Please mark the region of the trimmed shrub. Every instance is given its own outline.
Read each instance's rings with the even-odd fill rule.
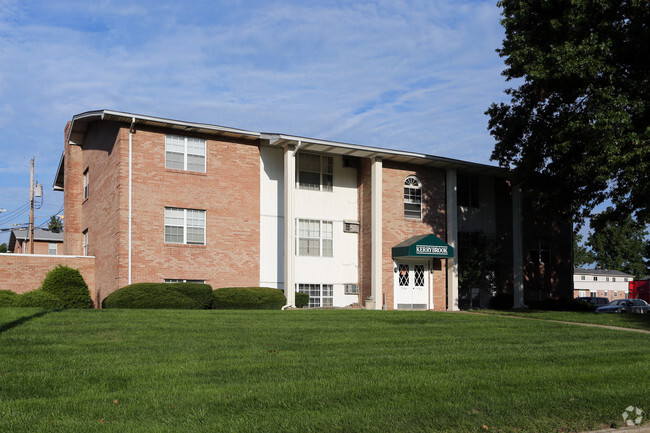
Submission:
[[[300,292],[296,292],[295,297],[295,303],[297,308],[302,308],[306,306],[308,306],[310,297],[309,294]]]
[[[59,265],[47,273],[42,285],[41,289],[60,299],[63,303],[63,308],[92,308],[92,302],[90,292],[86,283],[78,270],[65,266]]]
[[[528,304],[531,309],[537,310],[560,311],[590,312],[596,311],[596,305],[571,298],[565,298],[553,299],[547,299],[539,301],[530,301]]]
[[[490,308],[497,310],[503,310],[512,309],[514,304],[514,299],[512,294],[501,293],[496,295],[490,299]]]
[[[0,307],[12,307],[17,305],[19,299],[19,295],[12,291],[8,290],[0,290]]]
[[[199,283],[165,283],[165,285],[194,300],[198,304],[200,309],[211,309],[213,301],[212,288],[210,285]]]
[[[51,309],[59,309],[66,308],[63,300],[52,294],[42,289],[27,292],[19,296],[16,306],[21,307],[35,307]]]
[[[280,310],[286,303],[286,298],[281,290],[272,288],[258,287],[246,287],[238,288],[235,287],[231,288],[221,288],[213,291],[214,298],[213,309],[249,309],[272,310]]]
[[[203,304],[189,296],[176,287],[178,283],[138,283],[126,286],[112,293],[103,300],[102,305],[103,308],[120,308],[143,309],[201,309]],[[188,288],[186,292],[201,298],[197,293],[201,291],[193,288]],[[201,285],[209,288],[211,286],[205,285]]]

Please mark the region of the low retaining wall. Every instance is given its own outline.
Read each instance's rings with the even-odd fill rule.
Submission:
[[[0,290],[10,290],[20,294],[40,288],[42,282],[49,271],[58,265],[62,265],[77,269],[79,270],[90,290],[93,302],[96,302],[95,284],[95,258],[86,256],[41,255],[0,253]]]

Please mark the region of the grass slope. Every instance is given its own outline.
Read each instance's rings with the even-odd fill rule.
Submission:
[[[485,431],[520,432],[578,431],[621,422],[621,412],[631,405],[650,410],[650,398],[647,365],[650,354],[648,335],[538,321],[513,320],[505,317],[422,312],[345,311],[238,311],[152,310],[54,311],[38,316],[40,310],[0,308],[0,432],[56,431],[61,432],[161,432],[172,431],[217,432],[473,432]]]

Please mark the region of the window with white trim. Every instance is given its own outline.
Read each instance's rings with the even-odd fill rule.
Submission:
[[[297,154],[296,169],[296,181],[299,188],[302,189],[321,191],[333,191],[333,157],[322,155],[301,152]]]
[[[201,210],[165,207],[164,212],[164,223],[165,243],[205,245],[205,229],[206,217],[205,219],[206,210]]]
[[[310,294],[308,308],[329,307],[333,306],[333,285],[329,284],[298,284],[298,292]]]
[[[205,280],[182,279],[164,279],[165,284],[166,283],[192,283],[205,284]]]
[[[422,209],[422,197],[421,184],[418,178],[414,176],[408,176],[404,182],[404,217],[410,219],[421,219],[422,215],[421,213]]]
[[[83,198],[84,200],[88,198],[89,194],[89,173],[88,175],[89,170],[87,169],[86,169],[83,174]]]
[[[330,221],[326,221],[302,219],[298,219],[297,230],[297,255],[304,256],[314,256],[333,257],[333,223]]]
[[[580,279],[583,280],[587,279],[586,278],[585,274],[584,276],[583,274]]]
[[[183,170],[187,171],[205,173],[206,171],[206,139],[179,136],[175,135],[166,135],[165,140],[165,168]]]
[[[88,256],[89,254],[89,238],[88,229],[87,229],[82,232],[83,234],[83,242],[82,246],[83,256]]]
[[[56,243],[49,243],[48,246],[48,255],[57,255],[57,248],[58,244]]]

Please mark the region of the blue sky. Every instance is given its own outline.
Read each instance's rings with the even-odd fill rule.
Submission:
[[[28,221],[28,213],[14,212],[29,202],[29,159],[36,157],[36,178],[44,187],[44,204],[36,213],[38,225],[61,209],[63,194],[51,188],[62,150],[64,125],[75,114],[99,108],[268,132],[274,132],[419,152],[488,164],[494,141],[487,131],[487,117],[483,114],[491,102],[504,100],[503,62],[496,53],[504,36],[496,1],[304,1],[112,1],[58,1],[0,0],[0,210],[0,229]],[[0,243],[9,241],[7,232],[0,232]]]

